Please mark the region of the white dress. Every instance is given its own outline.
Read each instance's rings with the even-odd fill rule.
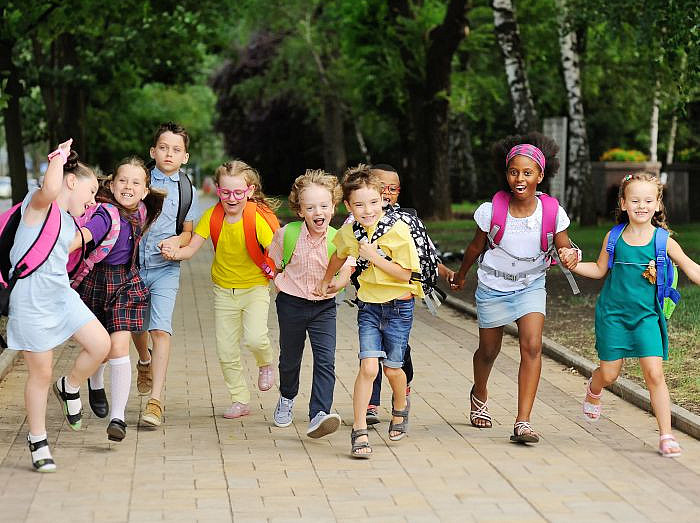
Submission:
[[[64,342],[83,326],[96,318],[83,302],[77,292],[70,287],[66,266],[68,259],[68,248],[76,232],[76,224],[68,212],[61,210],[61,228],[58,240],[48,258],[41,267],[29,276],[18,280],[10,296],[7,329],[8,349],[41,352],[53,349]],[[10,261],[13,266],[35,240],[42,226],[41,222],[34,226],[27,226],[22,218],[19,224],[13,245],[10,251]],[[22,204],[22,215],[33,196],[33,190],[25,198]]]

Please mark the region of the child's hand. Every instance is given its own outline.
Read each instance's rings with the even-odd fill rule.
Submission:
[[[574,269],[578,263],[579,257],[578,250],[573,248],[563,248],[565,247],[559,249],[558,253],[561,261],[564,267],[570,270]]]
[[[451,290],[461,290],[465,284],[466,276],[460,272],[456,272],[453,276],[449,282]]]
[[[442,264],[438,264],[438,270],[439,276],[445,280],[448,285],[451,285],[453,279],[455,275],[454,271]]]
[[[342,288],[339,283],[340,283],[336,278],[329,283],[327,288],[326,289],[326,293],[329,294],[333,294],[339,292]]]
[[[376,241],[375,243],[359,242],[359,257],[367,260],[373,263],[377,258],[381,258],[377,248]]]
[[[174,253],[179,249],[180,245],[179,246],[180,240],[178,236],[174,236],[161,241],[158,245],[164,258],[169,259],[165,254],[170,254]]]
[[[327,294],[329,292],[329,288],[332,283],[326,280],[321,280],[314,290],[312,291],[312,295],[324,298]]]

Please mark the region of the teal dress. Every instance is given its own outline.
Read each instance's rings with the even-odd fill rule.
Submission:
[[[595,318],[596,346],[600,360],[611,361],[626,358],[656,356],[668,360],[668,341],[666,323],[656,295],[656,286],[641,275],[655,255],[654,239],[657,231],[646,246],[630,246],[620,237],[615,247],[614,264],[606,279],[597,301]]]

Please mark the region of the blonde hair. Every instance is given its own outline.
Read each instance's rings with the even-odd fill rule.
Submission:
[[[264,205],[273,211],[279,208],[281,202],[277,199],[266,196],[262,190],[262,185],[261,178],[257,170],[240,160],[232,160],[223,164],[216,169],[214,176],[215,181],[218,187],[222,176],[228,176],[235,177],[239,176],[243,178],[248,186],[253,185],[255,186],[253,194],[250,199],[256,202]]]
[[[351,193],[361,188],[366,187],[376,189],[381,196],[382,190],[382,183],[378,176],[374,173],[368,165],[362,164],[358,164],[356,167],[348,168],[345,172],[341,183],[342,187],[343,199],[348,202]]]
[[[299,213],[301,210],[300,200],[302,192],[306,189],[314,185],[322,187],[326,189],[330,192],[332,201],[334,208],[340,201],[342,197],[342,191],[339,181],[337,177],[322,170],[313,170],[307,169],[305,173],[295,179],[288,200],[289,207],[295,213]]]
[[[665,207],[662,200],[663,194],[663,187],[656,175],[643,171],[639,171],[627,175],[623,178],[618,191],[618,200],[617,207],[615,211],[615,216],[617,223],[629,223],[629,217],[627,213],[621,209],[621,203],[625,198],[625,192],[630,183],[637,181],[648,182],[657,186],[657,200],[659,204],[659,210],[655,212],[651,220],[652,225],[665,229],[670,231],[667,222],[665,211]]]

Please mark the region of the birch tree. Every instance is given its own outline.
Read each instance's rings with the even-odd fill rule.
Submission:
[[[568,14],[567,0],[556,0],[559,14],[559,39],[562,67],[567,98],[568,120],[568,172],[566,196],[567,209],[571,215],[580,220],[582,224],[591,224],[595,222],[594,201],[592,191],[592,177],[589,148],[582,97],[580,61],[578,49],[577,35],[569,21]]]
[[[494,30],[504,59],[506,76],[508,84],[516,130],[520,133],[525,133],[538,129],[537,116],[527,76],[519,30],[515,13],[515,7],[512,0],[492,0],[491,4],[494,20]]]

